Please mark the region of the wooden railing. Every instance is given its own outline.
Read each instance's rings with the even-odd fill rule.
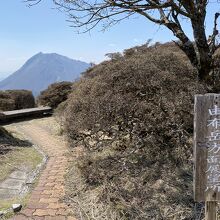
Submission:
[[[53,110],[52,109],[51,107],[36,107],[38,108],[33,108],[17,110],[9,111],[0,112],[0,122],[3,122],[15,119],[19,119],[29,117],[38,117],[43,116],[49,114],[51,114]]]

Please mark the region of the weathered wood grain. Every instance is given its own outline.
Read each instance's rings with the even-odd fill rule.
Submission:
[[[217,202],[213,201],[208,201],[207,203],[206,201],[205,208],[205,220],[217,220]]]
[[[195,201],[199,202],[204,201],[220,201],[220,193],[216,190],[207,190],[207,158],[209,154],[209,158],[212,153],[207,147],[208,137],[213,130],[212,126],[207,126],[208,122],[212,119],[209,113],[209,109],[213,109],[216,104],[220,108],[220,94],[207,94],[205,95],[195,95],[194,116],[194,197]],[[217,115],[216,118],[220,120],[220,115]],[[220,150],[218,153],[220,157]],[[217,142],[220,143],[220,141]],[[220,131],[220,126],[219,129]]]

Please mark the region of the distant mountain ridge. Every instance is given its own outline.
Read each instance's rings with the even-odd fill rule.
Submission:
[[[46,89],[49,85],[55,82],[64,81],[73,81],[80,77],[80,74],[90,67],[90,64],[80,61],[71,59],[67,57],[54,53],[44,53],[40,52],[32,57],[28,60],[26,62],[21,68],[0,82],[0,90],[15,89],[24,89],[31,90],[35,96],[39,94],[42,90]]]

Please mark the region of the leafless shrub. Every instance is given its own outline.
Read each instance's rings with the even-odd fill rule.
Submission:
[[[11,110],[15,109],[15,102],[8,93],[1,91],[0,92],[0,111],[4,111]]]
[[[53,108],[56,108],[59,104],[63,102],[67,99],[68,95],[70,92],[72,87],[72,83],[63,81],[63,82],[54,83],[50,85],[47,89],[41,92],[37,99],[37,103],[38,105],[49,106]]]
[[[114,53],[109,53],[105,54],[105,56],[112,60],[117,60],[123,58],[122,54],[118,52]]]
[[[123,59],[108,61],[102,63],[87,71],[82,79],[74,85],[74,90],[70,96],[61,118],[67,135],[72,146],[83,146],[84,154],[79,157],[73,169],[78,169],[79,179],[83,185],[82,189],[77,183],[72,184],[73,191],[78,185],[79,189],[76,194],[70,194],[69,199],[80,201],[81,206],[85,209],[85,213],[81,212],[81,219],[109,219],[101,217],[104,210],[95,211],[100,214],[94,218],[90,210],[92,205],[89,199],[84,199],[85,195],[96,196],[94,207],[106,207],[106,214],[108,209],[113,210],[115,217],[110,219],[130,219],[134,220],[153,219],[157,220],[168,219],[195,219],[194,204],[192,196],[192,163],[193,99],[195,94],[208,91],[204,84],[198,82],[196,72],[189,63],[185,56],[171,44],[163,45],[156,45],[136,48],[132,53],[125,53]]]
[[[31,91],[25,90],[6,90],[6,92],[10,95],[13,100],[15,100],[15,109],[20,109],[31,108],[35,107],[35,100],[33,95]]]
[[[5,111],[22,109],[29,108],[31,108],[35,106],[35,100],[31,91],[25,90],[7,90],[5,91],[0,91],[0,110]]]

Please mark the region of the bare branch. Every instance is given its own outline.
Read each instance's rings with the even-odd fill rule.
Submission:
[[[219,16],[219,12],[215,14],[213,32],[208,41],[205,26],[206,11],[209,0],[53,0],[54,4],[59,8],[57,9],[64,11],[69,17],[68,21],[71,22],[71,27],[77,27],[84,30],[83,33],[88,32],[102,22],[104,24],[103,29],[107,28],[115,24],[136,14],[143,16],[148,20],[157,24],[162,25],[171,30],[178,40],[177,44],[185,53],[193,65],[198,69],[201,79],[204,79],[211,67],[212,57],[217,48],[220,47],[216,42],[216,38],[218,34],[217,25],[217,20]],[[186,19],[190,22],[193,32],[194,39],[190,40],[189,34],[183,31],[182,24],[182,18]],[[31,5],[37,4],[43,0],[25,0],[25,2],[30,2]]]
[[[216,36],[218,35],[219,31],[217,29],[217,21],[220,15],[220,13],[215,13],[214,24],[213,32],[211,36],[209,37],[208,44],[210,48],[210,53],[213,54],[214,54],[214,53],[218,47],[218,45],[216,45]]]
[[[27,5],[30,7],[38,4],[41,2],[41,1],[42,0],[26,0],[23,2],[34,2]]]

